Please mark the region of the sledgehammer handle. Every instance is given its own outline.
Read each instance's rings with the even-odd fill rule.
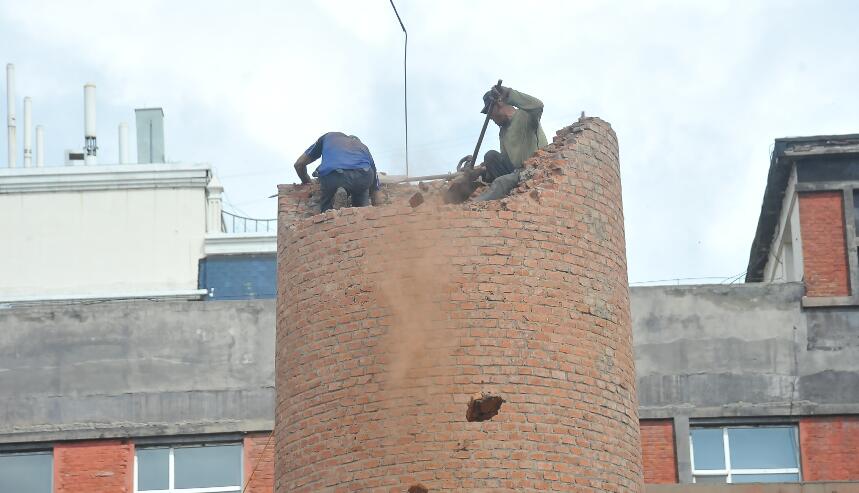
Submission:
[[[489,108],[480,133],[479,138],[477,142],[468,167],[473,168],[476,162],[477,157],[488,125],[493,108],[497,100],[493,100]],[[499,79],[496,86],[500,93],[500,88],[503,80]]]

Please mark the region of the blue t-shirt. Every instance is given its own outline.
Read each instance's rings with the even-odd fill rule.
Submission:
[[[323,135],[304,152],[313,161],[321,157],[322,161],[317,170],[318,177],[325,176],[339,169],[372,169],[375,174],[375,164],[368,148],[356,137],[339,132],[330,132]]]

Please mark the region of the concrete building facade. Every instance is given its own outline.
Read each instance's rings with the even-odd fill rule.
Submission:
[[[654,483],[785,481],[859,481],[855,458],[859,436],[855,422],[859,416],[859,375],[857,371],[859,312],[855,198],[859,152],[859,135],[843,135],[776,139],[759,221],[751,251],[745,286],[650,288],[633,291],[633,312],[636,341],[636,361],[643,428],[650,430],[644,451],[647,481]],[[673,436],[673,451],[667,437]]]
[[[171,164],[60,166],[0,169],[0,274],[0,491],[17,493],[169,491],[221,492],[238,491],[247,483],[249,491],[266,491],[272,473],[250,468],[262,458],[270,462],[273,397],[274,261],[276,239],[272,221],[249,219],[221,210],[222,188],[209,164]],[[221,299],[237,300],[241,305],[209,303]]]
[[[206,187],[211,178],[211,167],[204,165],[124,165],[114,166],[23,168],[0,170],[0,209],[3,213],[0,223],[8,233],[0,244],[0,269],[4,274],[0,279],[0,301],[41,300],[56,298],[79,298],[148,295],[197,295],[197,261],[201,257],[206,233]]]

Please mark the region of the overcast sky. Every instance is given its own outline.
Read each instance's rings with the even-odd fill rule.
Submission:
[[[859,132],[859,3],[848,1],[583,1],[541,2],[396,0],[409,34],[409,107],[411,175],[451,171],[458,159],[472,150],[482,123],[482,93],[497,80],[545,101],[543,125],[548,135],[574,121],[582,110],[611,122],[620,140],[630,281],[733,276],[744,272],[764,190],[771,146],[775,137]],[[274,217],[276,184],[297,182],[291,163],[321,134],[334,129],[357,135],[370,147],[382,172],[404,173],[402,33],[387,0],[311,1],[26,1],[0,0],[0,61],[16,64],[18,97],[32,96],[34,123],[46,125],[47,165],[61,165],[63,149],[82,147],[83,83],[97,83],[100,162],[117,162],[117,123],[128,122],[134,134],[133,108],[161,105],[166,115],[168,161],[212,163],[225,186],[230,209],[256,217]],[[482,148],[497,148],[497,127]]]

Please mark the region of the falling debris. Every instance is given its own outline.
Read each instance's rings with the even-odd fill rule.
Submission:
[[[417,485],[413,485],[408,489],[408,493],[428,493],[428,488],[427,488],[421,484],[415,484]]]
[[[422,193],[418,192],[416,192],[409,200],[409,205],[413,208],[417,207],[420,205],[424,202],[424,198]]]
[[[469,403],[466,415],[467,421],[472,422],[476,421],[480,422],[492,419],[498,413],[501,406],[505,401],[501,397],[487,394],[483,394],[478,398],[472,397]]]

